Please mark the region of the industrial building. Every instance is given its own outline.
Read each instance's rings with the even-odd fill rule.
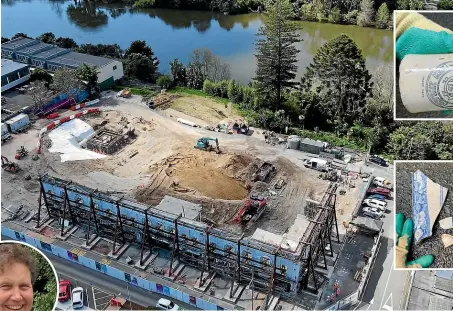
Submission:
[[[78,53],[68,49],[61,48],[51,44],[44,43],[38,40],[34,39],[20,37],[7,42],[1,45],[1,58],[7,58],[16,62],[23,63],[36,68],[42,68],[52,73],[61,68],[66,68],[75,69],[84,64],[92,67],[96,67],[98,74],[98,82],[101,90],[105,90],[115,82],[123,77],[123,64],[118,60]],[[2,77],[2,92],[3,90],[3,75]]]
[[[29,80],[30,76],[30,69],[28,64],[24,64],[20,63],[10,60],[1,58],[1,92],[4,92],[8,90]]]

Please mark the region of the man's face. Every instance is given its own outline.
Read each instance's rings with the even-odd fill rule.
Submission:
[[[14,264],[5,265],[0,273],[0,311],[9,311],[13,310],[18,311],[29,311],[32,309],[33,301],[33,291],[30,270],[25,265],[18,263],[12,263]]]

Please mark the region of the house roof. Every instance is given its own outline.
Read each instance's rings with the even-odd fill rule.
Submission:
[[[91,66],[102,67],[109,63],[113,62],[115,60],[102,57],[95,56],[74,52],[70,52],[47,60],[50,62],[59,63],[57,64],[72,66],[79,66],[84,63]]]
[[[28,67],[28,65],[26,64],[19,63],[6,59],[1,58],[1,75],[4,76],[10,73],[14,72],[23,68]]]

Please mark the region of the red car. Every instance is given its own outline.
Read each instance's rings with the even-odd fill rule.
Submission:
[[[71,285],[69,280],[60,280],[59,285],[59,295],[58,299],[61,303],[70,299]]]
[[[390,197],[391,199],[391,191],[388,189],[380,187],[375,187],[377,188],[372,188],[368,189],[367,193],[370,194],[379,194],[384,196],[389,199]]]

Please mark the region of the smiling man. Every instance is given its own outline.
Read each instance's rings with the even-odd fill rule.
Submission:
[[[2,243],[0,246],[0,311],[8,311],[12,310],[21,311],[31,311],[33,304],[33,284],[36,277],[36,265],[34,257],[28,248],[20,244],[12,243]]]

